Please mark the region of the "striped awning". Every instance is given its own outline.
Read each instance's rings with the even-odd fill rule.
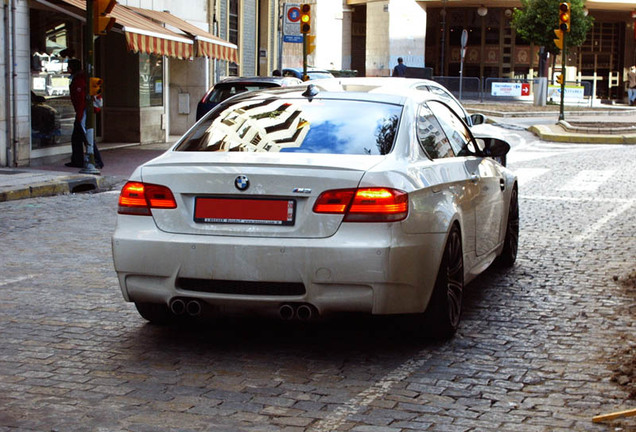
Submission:
[[[164,24],[179,30],[187,34],[193,38],[195,49],[195,56],[200,57],[207,57],[234,62],[238,62],[237,46],[218,37],[184,20],[164,11],[157,11],[132,7],[128,8],[145,17]]]
[[[174,32],[135,12],[127,7],[117,3],[109,15],[117,20],[115,24],[125,33],[128,48],[130,51],[151,54],[163,55],[180,59],[192,59],[195,54],[195,43],[193,38],[181,33]],[[86,10],[86,0],[61,0],[62,2],[84,11]],[[37,0],[43,3],[43,0]]]

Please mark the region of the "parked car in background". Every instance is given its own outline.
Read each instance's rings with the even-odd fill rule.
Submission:
[[[230,97],[243,92],[275,87],[283,87],[292,85],[301,84],[301,80],[294,77],[239,77],[235,78],[229,78],[221,81],[208,90],[200,101],[197,106],[196,120],[198,120],[215,106],[224,100]]]
[[[306,320],[335,313],[408,314],[414,317],[412,328],[423,335],[444,338],[452,336],[459,327],[464,286],[496,261],[503,266],[512,266],[517,256],[519,221],[516,175],[492,158],[505,155],[511,147],[502,139],[476,139],[462,118],[434,92],[414,91],[406,85],[377,86],[371,79],[330,91],[313,84],[249,92],[221,102],[167,152],[137,168],[120,193],[116,228],[112,240],[114,265],[125,300],[134,302],[141,316],[152,322],[167,323],[176,318],[211,313],[275,314],[285,320]]]
[[[310,80],[330,78],[334,78],[333,74],[327,70],[310,67],[307,70],[307,74]],[[298,78],[302,80],[303,76],[303,68],[284,68],[282,71],[282,77],[294,77]]]

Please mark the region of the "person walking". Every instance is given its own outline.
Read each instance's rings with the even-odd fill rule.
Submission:
[[[75,112],[75,116],[71,140],[72,153],[71,158],[71,162],[65,164],[65,166],[83,168],[84,166],[84,145],[88,145],[85,126],[86,118],[86,108],[87,78],[85,73],[82,69],[80,60],[73,58],[68,61],[67,69],[71,76],[71,81],[69,86],[70,96]],[[93,149],[95,160],[95,164],[97,168],[103,168],[103,163],[99,152],[94,142]]]
[[[636,64],[629,69],[628,75],[628,95],[629,105],[632,106],[636,105]]]
[[[406,76],[407,66],[403,63],[403,59],[402,57],[398,57],[397,62],[398,60],[398,64],[394,67],[392,75],[394,77],[404,77]]]

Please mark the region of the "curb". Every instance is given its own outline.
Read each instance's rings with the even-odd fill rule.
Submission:
[[[74,176],[60,177],[53,180],[27,185],[10,190],[0,191],[0,202],[40,197],[68,194],[93,191],[100,191],[112,188],[119,180],[115,177],[104,177],[88,175],[82,176]]]
[[[636,134],[599,134],[593,135],[581,133],[569,132],[567,133],[555,131],[554,128],[558,127],[562,130],[561,126],[557,125],[553,127],[544,125],[536,125],[534,126],[530,126],[527,130],[533,133],[543,140],[558,142],[576,143],[599,144],[636,144]]]

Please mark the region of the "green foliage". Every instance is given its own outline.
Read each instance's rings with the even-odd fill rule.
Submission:
[[[543,47],[552,54],[559,54],[560,50],[554,43],[555,36],[554,31],[558,26],[560,0],[521,0],[522,5],[520,9],[515,9],[513,14],[512,25],[520,37],[530,43]],[[584,0],[570,0],[571,7],[570,32],[566,34],[566,49],[579,46],[585,41],[588,31],[592,28],[593,18],[584,14]]]

